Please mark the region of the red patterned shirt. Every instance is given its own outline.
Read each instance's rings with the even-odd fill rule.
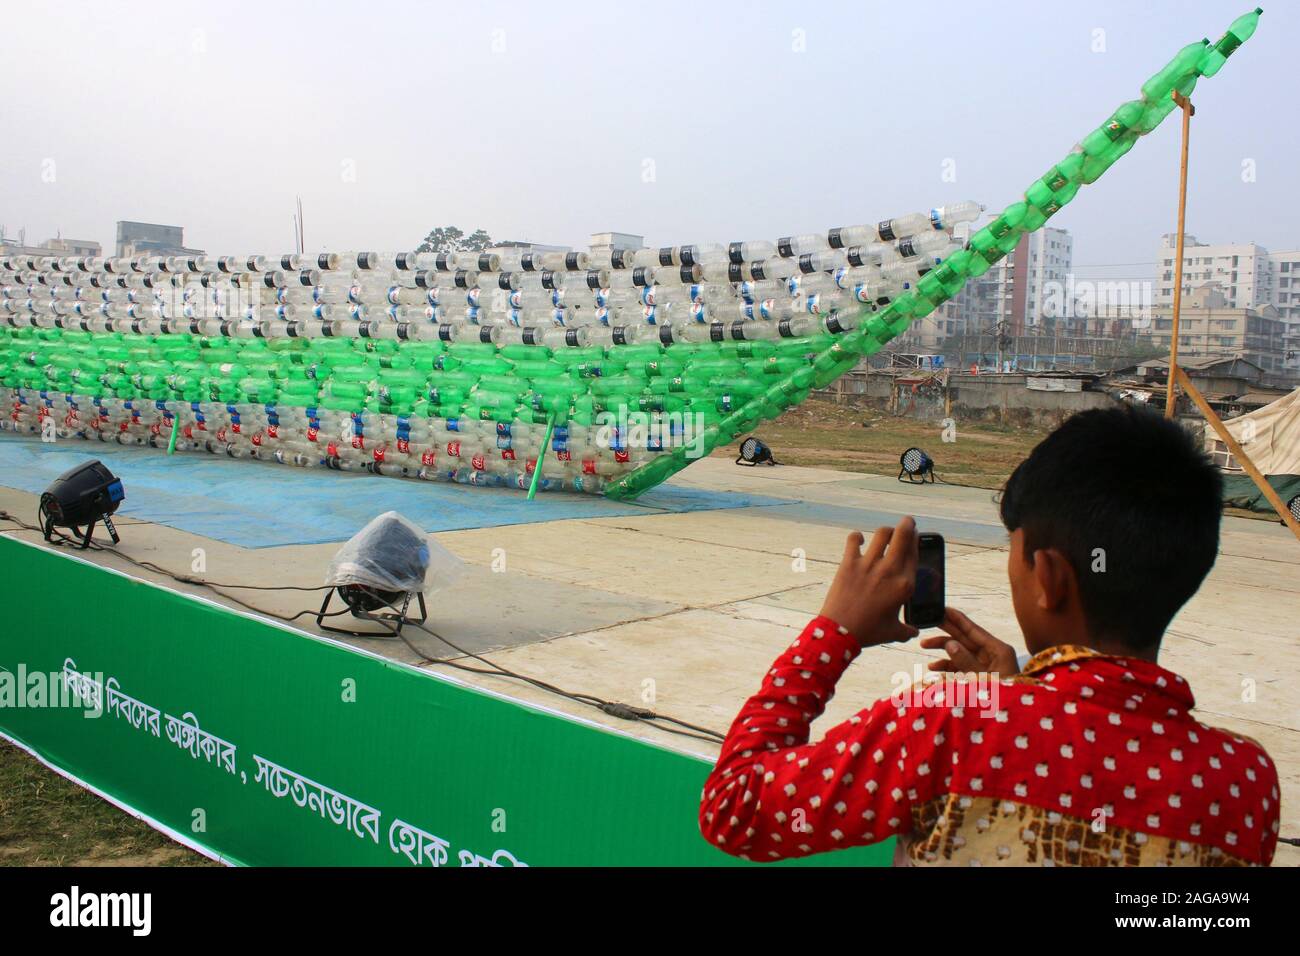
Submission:
[[[1276,767],[1258,743],[1200,723],[1189,713],[1195,701],[1184,679],[1153,663],[1100,654],[1085,647],[1059,646],[1037,654],[1014,679],[922,684],[875,703],[810,744],[810,724],[823,713],[838,679],[861,650],[856,640],[829,618],[818,617],[774,664],[759,690],[740,710],[702,794],[700,825],[706,839],[730,854],[763,862],[898,838],[896,862],[914,865],[1267,865],[1273,859],[1280,821]]]

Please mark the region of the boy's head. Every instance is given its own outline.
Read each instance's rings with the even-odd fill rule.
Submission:
[[[1223,479],[1188,431],[1150,411],[1120,406],[1075,414],[1043,440],[1012,473],[1001,494],[1001,517],[1012,538],[1009,567],[1013,604],[1030,652],[1065,643],[1081,643],[1107,651],[1154,658],[1164,631],[1180,607],[1195,593],[1217,558]]]

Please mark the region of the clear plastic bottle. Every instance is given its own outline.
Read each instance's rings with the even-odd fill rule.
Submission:
[[[933,231],[901,238],[891,246],[882,259],[882,266],[887,262],[894,259],[912,259],[918,257],[932,257],[953,243],[951,236],[941,231]]]
[[[553,309],[564,305],[566,298],[564,290],[548,290],[538,287],[530,287],[513,290],[505,297],[508,307],[518,309]]]
[[[918,213],[913,213],[904,216],[882,221],[876,225],[876,240],[883,242],[890,242],[934,228],[933,224],[929,215]]]
[[[655,266],[649,265],[637,265],[628,269],[622,270],[611,270],[610,275],[610,280],[604,287],[615,288],[647,287],[656,284],[659,270]]]
[[[361,252],[356,254],[354,260],[356,269],[369,272],[392,272],[400,269],[404,271],[414,265],[414,254],[406,253],[391,253]]]
[[[793,236],[786,236],[776,240],[777,256],[788,258],[819,252],[830,249],[826,233],[813,233]]]
[[[844,251],[827,249],[827,250],[802,254],[798,256],[796,260],[798,271],[805,275],[815,273],[830,272],[848,263]]]
[[[824,272],[815,272],[810,274],[801,274],[788,279],[785,286],[786,293],[792,297],[801,294],[812,294],[835,291],[839,291],[840,287],[834,275]],[[836,270],[836,274],[848,270]]]
[[[667,246],[655,248],[645,248],[633,251],[632,256],[632,267],[659,266],[667,267],[681,265],[680,253],[678,247]]]
[[[423,268],[445,273],[455,273],[473,262],[472,258],[466,258],[462,264],[462,254],[455,252],[440,252],[438,253],[426,253],[417,255],[417,261]]]
[[[931,210],[931,223],[933,228],[951,231],[956,225],[977,220],[986,207],[974,201],[967,200],[938,207]]]
[[[541,265],[544,270],[576,272],[587,272],[591,267],[590,257],[587,252],[576,250],[567,250],[563,251],[553,251],[541,253],[540,258]]]

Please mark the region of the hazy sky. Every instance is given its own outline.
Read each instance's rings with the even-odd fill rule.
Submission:
[[[308,249],[410,249],[435,224],[484,227],[495,237],[583,245],[593,230],[643,232],[651,244],[774,237],[878,219],[967,197],[998,207],[1009,203],[1187,42],[1219,35],[1251,0],[1035,3],[714,0],[574,3],[514,2],[170,2],[8,4],[0,49],[8,80],[0,100],[0,224],[37,242],[57,233],[111,244],[118,218],[182,224],[188,244],[219,254],[291,250],[294,195],[303,196]],[[1195,94],[1188,230],[1204,241],[1258,241],[1275,250],[1300,247],[1296,170],[1300,133],[1295,106],[1300,3],[1271,4],[1256,36]],[[1159,235],[1175,228],[1178,122],[1174,114],[1053,221],[1074,233],[1076,265],[1121,264],[1109,274],[1149,276]],[[1255,182],[1242,181],[1246,160],[1253,161]]]

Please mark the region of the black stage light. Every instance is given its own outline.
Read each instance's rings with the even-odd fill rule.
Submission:
[[[324,622],[331,601],[336,593],[354,618],[381,625],[389,635],[397,636],[406,624],[423,624],[427,619],[427,609],[423,592],[430,563],[429,539],[420,528],[394,512],[388,512],[374,519],[344,545],[332,560],[325,583],[333,588],[328,592],[317,616],[317,625],[325,630],[357,636],[377,636],[374,632],[366,633],[333,627]],[[418,620],[407,615],[412,598],[416,599],[420,613]]]
[[[741,443],[736,463],[751,466],[762,464],[773,466],[779,464],[775,459],[769,446],[756,437],[749,437]]]
[[[57,478],[41,496],[39,506],[39,518],[45,540],[52,541],[55,527],[67,527],[81,539],[82,550],[89,547],[95,524],[102,521],[115,545],[120,540],[110,516],[115,513],[124,497],[124,489],[120,480],[100,461],[94,460],[68,470]]]
[[[934,471],[934,463],[924,451],[914,446],[904,451],[900,457],[900,469],[898,480],[903,482],[905,474],[909,482],[926,482],[927,478],[932,484],[935,480]]]

